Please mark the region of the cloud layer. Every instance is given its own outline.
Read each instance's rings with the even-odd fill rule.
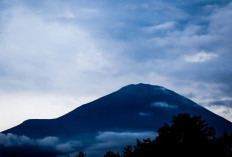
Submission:
[[[140,140],[149,138],[153,139],[158,135],[154,132],[114,132],[111,131],[107,132],[98,132],[100,133],[96,136],[95,143],[91,146],[87,148],[86,148],[85,152],[90,156],[96,154],[100,155],[101,153],[103,156],[104,152],[111,150],[112,151],[121,152],[121,150],[125,147],[129,145],[133,145],[136,143],[136,139],[140,139]]]
[[[32,146],[45,149],[47,150],[54,151],[58,153],[66,153],[74,151],[74,148],[81,145],[81,143],[77,141],[73,142],[65,142],[61,141],[58,137],[47,137],[40,139],[33,139],[29,137],[25,136],[20,136],[9,133],[7,134],[1,134],[0,132],[0,145],[6,148],[9,147],[19,147],[28,146]]]
[[[133,145],[136,143],[136,139],[140,139],[140,140],[149,138],[153,139],[158,135],[154,132],[147,132],[149,131],[139,132],[134,131],[120,132],[109,131],[105,132],[98,132],[95,137],[93,135],[93,139],[87,138],[83,134],[82,140],[75,139],[69,140],[63,140],[57,137],[53,137],[49,136],[41,139],[33,139],[29,137],[25,136],[20,136],[9,133],[7,134],[0,134],[0,147],[4,148],[4,152],[0,152],[0,155],[7,156],[12,156],[12,153],[15,152],[24,156],[32,156],[37,154],[35,153],[45,153],[42,155],[54,154],[62,156],[67,156],[67,154],[74,155],[78,154],[78,152],[83,151],[89,155],[87,156],[94,156],[102,154],[107,151],[111,150],[121,152],[122,149],[128,145]],[[81,144],[85,143],[84,148]]]

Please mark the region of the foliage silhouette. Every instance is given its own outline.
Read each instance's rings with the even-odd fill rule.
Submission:
[[[106,152],[106,154],[102,157],[120,157],[119,153],[115,153],[111,151],[110,151]]]
[[[228,157],[232,156],[232,135],[225,133],[223,137],[217,138],[215,136],[215,130],[213,127],[209,127],[205,120],[202,120],[200,116],[192,116],[188,114],[178,114],[177,116],[173,116],[172,122],[171,126],[166,123],[158,130],[158,135],[155,140],[145,139],[141,142],[138,138],[135,147],[129,146],[125,147],[123,151],[121,156],[124,157],[171,157],[173,156],[184,157],[188,156],[189,157],[213,156]],[[103,157],[117,157],[111,152]]]
[[[75,157],[85,157],[87,155],[82,152],[79,152],[77,156]]]
[[[120,156],[125,157],[130,157],[132,155],[133,151],[133,147],[130,145],[126,147],[125,147],[123,151],[122,150],[122,155]]]
[[[202,143],[200,144],[206,143],[215,136],[215,131],[213,127],[208,127],[208,124],[204,121],[206,120],[201,120],[201,116],[195,116],[191,117],[190,114],[186,113],[188,114],[180,114],[176,116],[173,116],[172,124],[170,127],[168,124],[164,124],[164,126],[159,129],[158,132],[159,136],[156,138],[156,142],[160,143],[164,143],[183,144],[197,144]]]

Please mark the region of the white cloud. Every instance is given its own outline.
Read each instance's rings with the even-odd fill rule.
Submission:
[[[220,105],[214,104],[216,105],[205,105],[206,108],[211,111],[217,114],[218,115],[222,116],[228,120],[232,122],[232,107],[228,106]]]
[[[214,53],[207,53],[204,51],[202,51],[198,53],[193,55],[186,55],[184,56],[184,60],[187,62],[191,62],[195,63],[200,62],[205,62],[216,58],[218,55]]]
[[[212,99],[205,102],[203,102],[203,105],[209,110],[221,116],[222,114],[223,116],[223,117],[230,121],[232,121],[232,101],[231,97],[219,97],[221,98]]]
[[[162,31],[171,29],[175,27],[175,22],[171,21],[169,21],[158,25],[146,27],[143,28],[145,32],[149,33],[153,33],[158,31]]]
[[[154,107],[163,108],[169,108],[174,109],[178,107],[175,105],[169,104],[165,102],[154,102],[153,104],[152,102],[150,106]]]

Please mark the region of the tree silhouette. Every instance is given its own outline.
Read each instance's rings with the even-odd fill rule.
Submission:
[[[85,157],[87,155],[82,152],[79,152],[77,156],[78,157]]]
[[[111,151],[110,151],[106,152],[106,154],[102,157],[120,157],[119,153],[115,153]]]
[[[122,157],[130,157],[132,155],[133,151],[133,147],[130,145],[126,147],[125,147],[123,151],[122,152]]]
[[[162,143],[166,143],[181,144],[187,144],[202,143],[200,144],[206,143],[215,136],[215,130],[213,127],[209,127],[205,120],[201,120],[201,116],[195,116],[191,117],[190,114],[186,113],[187,114],[178,114],[177,116],[173,116],[172,123],[171,127],[167,124],[163,124],[165,125],[159,129],[158,132],[159,136],[156,138],[156,142]]]
[[[225,134],[223,139],[223,137],[218,140],[215,136],[215,131],[213,127],[209,127],[207,123],[203,120],[202,120],[200,116],[192,116],[189,114],[178,114],[177,116],[173,116],[172,122],[171,126],[166,123],[158,130],[158,135],[155,140],[151,141],[150,139],[146,139],[142,141],[137,139],[137,142],[133,149],[126,147],[122,153],[123,157],[152,157],[156,156],[169,157],[173,156],[184,157],[189,156],[187,157],[206,156],[214,156],[227,157],[232,156],[232,148],[231,144],[232,140],[232,134],[229,140],[229,136]]]
[[[225,154],[227,154],[227,156],[231,155],[232,157],[232,132],[230,135],[226,132],[224,132],[223,136],[216,139],[217,144],[223,147]]]
[[[177,116],[173,116],[172,123],[171,127],[167,124],[163,124],[165,125],[158,129],[158,135],[153,145],[157,148],[157,152],[164,155],[165,156],[173,155],[174,154],[178,156],[205,156],[218,155],[222,155],[223,152],[221,146],[214,143],[213,144],[213,140],[215,137],[215,130],[213,127],[209,127],[207,123],[203,119],[202,121],[201,116],[192,116],[191,118],[191,115],[187,113],[188,114],[178,114]]]

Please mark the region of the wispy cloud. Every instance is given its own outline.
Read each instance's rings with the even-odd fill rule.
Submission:
[[[155,103],[151,103],[150,106],[160,108],[167,108],[174,109],[178,107],[175,105],[169,104],[165,102],[153,102]]]
[[[184,56],[184,60],[187,62],[194,62],[192,63],[203,62],[208,61],[216,58],[218,55],[213,53],[207,53],[204,51],[202,51],[198,53],[193,55],[188,55]]]
[[[145,27],[144,30],[145,32],[152,33],[156,32],[161,31],[169,30],[175,27],[175,22],[171,21],[169,21],[167,22],[153,26]]]

